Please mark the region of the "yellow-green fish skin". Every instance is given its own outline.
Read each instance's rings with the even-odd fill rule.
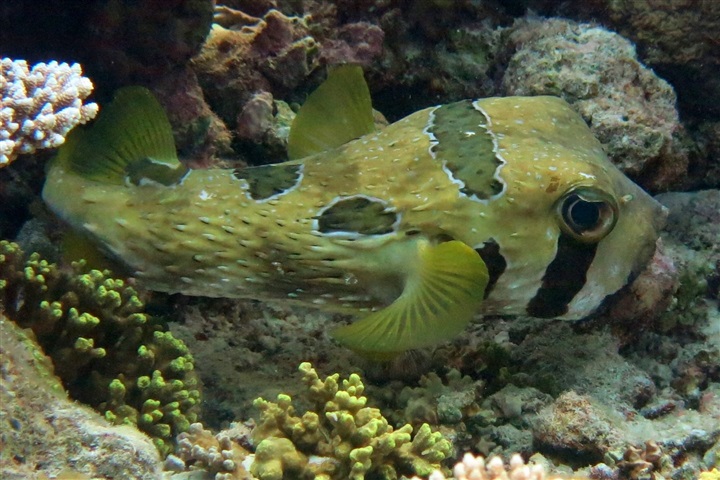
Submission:
[[[149,289],[215,297],[290,300],[333,310],[361,312],[385,307],[399,295],[416,259],[417,241],[458,240],[476,249],[492,239],[506,263],[481,308],[482,313],[525,314],[558,251],[559,236],[558,202],[571,190],[581,185],[602,191],[617,204],[617,224],[599,243],[581,288],[554,317],[579,319],[593,312],[607,296],[617,291],[646,263],[653,252],[663,214],[659,205],[611,164],[585,124],[564,101],[553,97],[511,97],[477,100],[471,104],[484,128],[466,132],[468,139],[484,137],[481,149],[491,139],[499,163],[493,174],[501,191],[481,200],[461,191],[461,183],[432,150],[443,142],[433,132],[440,106],[421,110],[377,132],[363,136],[340,147],[299,160],[263,168],[262,174],[273,177],[280,167],[297,173],[297,182],[268,198],[254,199],[247,180],[231,169],[191,170],[178,185],[166,186],[149,183],[114,185],[86,179],[61,162],[51,165],[43,194],[48,205],[73,226],[92,235],[101,246],[126,265]],[[386,206],[385,213],[396,219],[386,234],[321,230],[319,220],[334,205],[348,198]]]
[[[213,169],[192,171],[178,187],[164,188],[153,185],[119,187],[92,182],[56,166],[49,172],[44,192],[45,200],[74,225],[92,233],[108,251],[133,268],[135,274],[150,289],[196,295],[219,297],[292,298],[315,304],[337,304],[362,308],[384,305],[403,288],[399,278],[410,262],[405,254],[408,244],[416,242],[416,235],[406,236],[407,231],[420,228],[429,236],[442,232],[441,220],[447,221],[455,215],[457,195],[450,180],[428,161],[429,138],[421,132],[430,111],[424,111],[390,126],[374,135],[351,142],[335,150],[290,163],[303,166],[301,184],[282,196],[256,202],[244,190],[245,182],[234,177],[233,170]],[[402,215],[396,232],[357,240],[351,237],[321,235],[313,229],[313,218],[337,197],[359,194],[386,200]],[[68,196],[67,191],[82,192],[77,196]],[[389,168],[399,173],[388,175]]]

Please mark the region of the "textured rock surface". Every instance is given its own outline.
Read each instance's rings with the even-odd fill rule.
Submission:
[[[95,412],[68,399],[57,379],[53,376],[49,361],[29,336],[0,313],[0,426],[0,471],[5,479],[47,478],[62,474],[67,478],[137,478],[150,479],[161,478],[161,465],[158,453],[150,439],[132,427],[111,426]]]
[[[688,161],[687,154],[681,141],[684,135],[675,106],[676,96],[672,87],[639,62],[633,45],[621,36],[599,27],[561,19],[519,20],[510,30],[508,47],[512,52],[501,84],[506,95],[555,95],[566,99],[584,118],[612,161],[643,186],[652,190],[664,190],[683,181],[687,175]]]

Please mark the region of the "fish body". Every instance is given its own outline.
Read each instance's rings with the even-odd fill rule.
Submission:
[[[354,348],[371,352],[391,352],[423,346],[458,332],[475,313],[516,314],[574,319],[589,315],[642,269],[652,254],[663,214],[659,205],[610,163],[582,119],[563,101],[554,97],[510,97],[470,100],[424,109],[384,128],[330,148],[310,148],[309,154],[285,163],[240,169],[184,170],[166,144],[160,154],[144,156],[144,168],[131,169],[141,155],[118,154],[111,170],[93,171],[82,158],[87,138],[74,140],[51,166],[42,196],[54,211],[74,227],[84,232],[124,265],[150,289],[194,295],[290,301],[325,309],[371,316],[352,325],[340,338]],[[439,333],[448,318],[464,317],[444,335]],[[149,170],[148,162],[171,174]]]

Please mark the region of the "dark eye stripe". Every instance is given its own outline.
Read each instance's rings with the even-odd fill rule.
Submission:
[[[597,247],[597,243],[587,244],[579,242],[567,234],[563,233],[559,236],[556,256],[547,268],[543,277],[541,287],[528,304],[527,313],[533,317],[542,318],[552,318],[560,316],[567,312],[569,304],[575,296],[585,285],[587,273],[594,259]]]
[[[501,275],[505,272],[507,266],[507,262],[500,252],[499,244],[492,238],[482,243],[482,247],[474,249],[481,256],[487,267],[489,275],[489,281],[484,294],[486,299],[493,289]]]

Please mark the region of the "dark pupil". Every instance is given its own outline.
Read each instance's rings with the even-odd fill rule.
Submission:
[[[574,229],[583,231],[594,228],[598,223],[600,216],[600,211],[598,203],[585,201],[577,197],[570,197],[566,203],[566,208],[564,215],[569,224]]]

